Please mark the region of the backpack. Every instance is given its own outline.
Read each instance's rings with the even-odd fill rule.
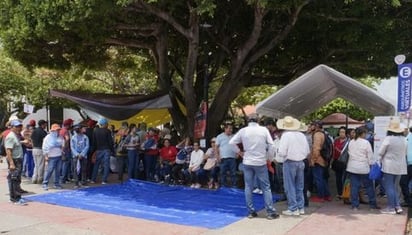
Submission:
[[[324,136],[324,142],[321,149],[320,153],[324,160],[329,164],[331,159],[332,159],[333,153],[333,142],[331,137],[327,133],[323,132]]]

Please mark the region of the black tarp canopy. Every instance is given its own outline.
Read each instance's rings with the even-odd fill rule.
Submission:
[[[73,91],[51,90],[50,93],[53,96],[67,99],[73,101],[83,108],[90,110],[112,120],[125,120],[134,116],[144,110],[155,110],[172,108],[172,104],[167,91],[160,91],[145,95],[139,94],[134,95],[114,94],[92,93],[77,91]]]

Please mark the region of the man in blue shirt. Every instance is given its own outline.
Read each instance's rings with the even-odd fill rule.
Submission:
[[[231,182],[231,187],[237,187],[237,178],[236,173],[237,163],[236,161],[238,149],[237,146],[231,145],[228,143],[233,136],[232,131],[233,133],[233,128],[231,124],[224,124],[224,132],[220,134],[216,137],[216,144],[218,148],[219,154],[221,160],[220,165],[220,185],[228,187],[227,180],[227,171],[229,171]]]

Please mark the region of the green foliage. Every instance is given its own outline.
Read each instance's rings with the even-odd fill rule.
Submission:
[[[373,115],[358,106],[347,101],[341,98],[337,98],[328,104],[302,119],[303,120],[307,123],[313,120],[320,120],[333,113],[343,113],[356,120],[360,120],[360,121],[369,119],[373,119]]]
[[[236,98],[232,104],[232,106],[239,108],[243,108],[247,105],[254,105],[258,103],[266,98],[275,92],[276,92],[277,88],[277,87],[265,85],[261,85],[263,86],[244,88],[241,94]]]

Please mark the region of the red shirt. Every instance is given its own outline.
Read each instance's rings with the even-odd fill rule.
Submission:
[[[170,161],[171,162],[175,161],[177,153],[177,148],[174,146],[169,146],[167,147],[165,146],[160,149],[160,156],[162,160]]]
[[[335,138],[334,145],[334,150],[333,159],[337,160],[340,156],[347,139],[348,138],[340,139],[342,138],[337,138],[336,140]]]

